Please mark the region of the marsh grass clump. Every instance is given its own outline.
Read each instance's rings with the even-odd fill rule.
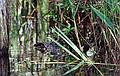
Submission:
[[[35,73],[39,76],[41,75],[44,76],[79,76],[119,76],[120,70],[119,72],[120,56],[119,58],[120,50],[120,1],[118,0],[37,0],[15,0],[17,1],[12,1],[12,7],[11,13],[12,17],[10,29],[10,47],[9,45],[10,51],[10,55],[11,73],[14,71],[20,74],[20,76],[25,75],[25,73],[27,73],[31,75]],[[11,59],[14,59],[16,58],[18,59],[14,61]],[[1,17],[3,17],[2,15],[1,13]],[[3,19],[5,18],[0,18]],[[17,68],[16,70],[14,69]]]

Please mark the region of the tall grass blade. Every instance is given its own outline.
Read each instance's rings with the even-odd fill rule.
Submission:
[[[74,71],[80,67],[81,66],[85,64],[85,62],[83,61],[81,62],[71,69],[69,70],[65,73],[62,75],[64,76],[72,72],[73,71]]]
[[[104,21],[104,22],[107,26],[108,27],[112,30],[114,31],[115,30],[114,25],[109,18],[102,13],[91,5],[90,6],[91,8],[100,19]]]
[[[120,47],[118,42],[117,41],[116,37],[115,36],[111,30],[109,29],[110,32],[114,40],[118,47]]]

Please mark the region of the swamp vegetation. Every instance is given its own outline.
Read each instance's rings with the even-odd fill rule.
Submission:
[[[0,76],[120,76],[120,0],[0,0]]]

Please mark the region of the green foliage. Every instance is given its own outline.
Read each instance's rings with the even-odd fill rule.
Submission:
[[[99,18],[100,16],[100,19],[104,21],[104,22],[107,26],[108,27],[112,30],[115,30],[114,26],[115,27],[114,25],[109,18],[102,13],[91,5],[90,4],[91,9],[96,13]]]
[[[69,63],[73,61],[75,61],[75,57],[74,59],[73,56],[69,55],[67,55],[66,60],[67,63]]]
[[[72,27],[71,26],[68,22],[68,26],[65,28],[63,28],[63,32],[66,34],[68,34],[73,30],[75,29]]]

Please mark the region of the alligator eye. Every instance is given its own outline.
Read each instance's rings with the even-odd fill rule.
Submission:
[[[35,49],[41,52],[42,53],[44,53],[46,49],[45,45],[42,43],[37,43],[35,44],[34,45]]]
[[[43,43],[37,43],[33,45],[36,47],[45,47]]]

